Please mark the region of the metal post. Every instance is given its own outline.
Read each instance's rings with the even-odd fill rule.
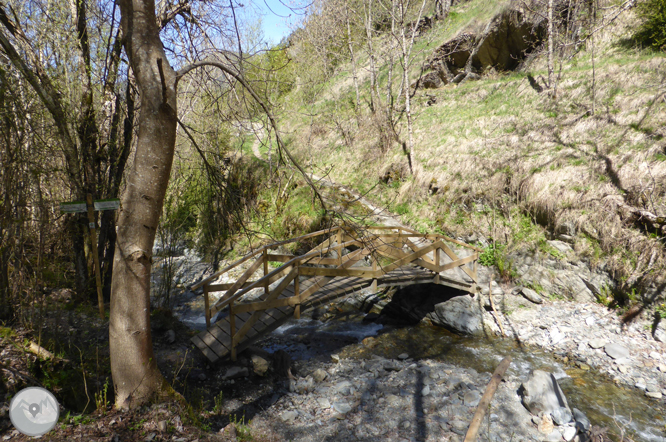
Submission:
[[[92,196],[91,194],[87,194],[87,210],[89,223],[89,227],[93,258],[95,269],[97,293],[100,318],[105,319],[103,294],[102,293],[102,287],[100,266],[98,254],[96,228]]]

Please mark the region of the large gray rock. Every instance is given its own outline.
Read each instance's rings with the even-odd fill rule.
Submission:
[[[565,396],[555,378],[552,374],[541,370],[534,370],[531,374],[528,380],[522,384],[520,389],[523,404],[532,414],[537,415],[542,412],[547,414],[558,413],[561,407],[570,410]]]
[[[471,296],[466,295],[452,298],[450,300],[435,305],[435,311],[429,315],[433,323],[453,330],[461,333],[473,335],[478,335],[482,334],[484,330],[483,323],[483,314],[484,312]]]
[[[522,295],[528,300],[536,304],[540,304],[543,303],[543,298],[535,291],[531,289],[524,287],[523,287],[521,291]]]
[[[614,343],[610,343],[605,345],[604,349],[607,354],[613,359],[628,358],[630,355],[630,351],[625,347],[621,345]]]

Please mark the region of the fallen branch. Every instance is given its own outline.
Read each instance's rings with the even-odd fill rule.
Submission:
[[[509,355],[501,362],[493,374],[485,391],[478,405],[465,437],[464,442],[473,442],[476,440],[480,425],[492,399],[512,359]]]
[[[33,341],[30,341],[30,343],[28,347],[28,350],[32,353],[42,358],[47,359],[55,359],[54,354],[39,345]]]

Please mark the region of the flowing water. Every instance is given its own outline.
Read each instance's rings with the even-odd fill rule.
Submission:
[[[647,398],[638,390],[616,385],[611,380],[594,370],[583,370],[570,367],[556,360],[553,355],[538,348],[521,346],[511,339],[466,337],[451,333],[442,328],[423,325],[400,327],[385,327],[380,324],[363,322],[363,313],[349,315],[343,319],[325,322],[304,318],[300,320],[291,320],[273,332],[263,344],[270,353],[283,348],[296,359],[308,359],[318,355],[328,355],[336,353],[345,358],[362,359],[369,358],[374,354],[389,358],[395,358],[404,353],[415,359],[431,359],[483,372],[492,373],[503,358],[510,355],[514,359],[507,373],[525,380],[531,370],[540,369],[553,373],[564,391],[570,406],[582,410],[594,425],[608,428],[610,433],[618,434],[624,429],[635,441],[666,442],[666,408],[661,404]],[[202,297],[190,295],[174,311],[181,321],[194,329],[205,330]],[[369,336],[375,336],[373,348],[361,344],[361,340]]]
[[[513,340],[496,338],[492,339],[458,336],[439,327],[423,325],[396,328],[361,322],[359,317],[355,320],[321,322],[307,319],[292,320],[275,331],[276,342],[265,347],[270,353],[282,348],[298,359],[308,359],[319,354],[338,353],[342,358],[365,359],[377,354],[390,359],[404,353],[415,359],[431,359],[483,372],[492,373],[503,358],[510,355],[513,359],[507,374],[526,379],[531,370],[540,369],[553,373],[566,395],[569,405],[583,411],[594,425],[608,428],[610,434],[618,434],[622,431],[637,441],[666,442],[666,409],[637,390],[619,386],[596,371],[572,368],[556,360],[553,355],[538,348],[520,346]],[[333,343],[332,348],[310,345],[318,340]],[[374,341],[371,347],[361,343],[362,338],[374,336]],[[357,342],[340,347],[336,345],[341,339],[347,341],[351,338]],[[305,336],[307,344],[302,343]]]

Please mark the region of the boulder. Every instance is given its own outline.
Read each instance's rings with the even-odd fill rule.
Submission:
[[[482,334],[484,330],[483,321],[483,314],[484,312],[471,296],[465,295],[454,297],[447,301],[435,305],[435,311],[429,315],[433,323],[453,330],[464,334],[477,335]]]
[[[532,414],[537,415],[540,413],[551,414],[554,412],[558,414],[561,407],[570,410],[566,398],[553,374],[540,370],[534,370],[531,374],[528,380],[521,385],[520,392],[522,396],[522,401],[524,405]]]

